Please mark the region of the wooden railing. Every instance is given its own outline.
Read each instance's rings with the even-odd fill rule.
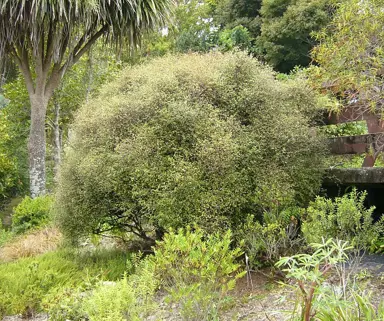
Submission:
[[[368,132],[366,135],[361,135],[338,137],[329,139],[330,149],[333,154],[358,154],[367,153],[362,165],[362,167],[373,167],[379,153],[383,151],[384,145],[384,123],[377,114],[366,110],[362,110],[354,107],[346,108],[338,114],[332,113],[328,114],[324,119],[324,124],[335,124],[359,121],[366,121]]]

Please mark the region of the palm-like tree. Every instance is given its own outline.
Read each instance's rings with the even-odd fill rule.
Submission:
[[[118,48],[126,44],[134,46],[139,43],[140,36],[143,32],[153,28],[164,22],[167,16],[172,0],[0,0],[0,63],[9,57],[15,61],[24,77],[31,104],[31,121],[28,147],[29,153],[30,187],[32,198],[45,193],[45,159],[46,151],[45,122],[48,103],[64,75],[99,38],[103,37],[105,41],[114,43]]]

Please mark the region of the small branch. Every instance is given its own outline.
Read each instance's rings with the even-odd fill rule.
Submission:
[[[298,285],[301,291],[305,296],[306,297],[307,297],[307,293],[305,289],[304,285],[302,281],[298,281]]]
[[[54,22],[53,22],[51,23],[50,23],[47,40],[46,51],[44,58],[43,66],[44,72],[48,72],[48,71],[50,68],[54,50],[54,41],[53,36],[54,32],[54,28],[53,26]]]
[[[107,31],[109,27],[108,25],[104,25],[100,30],[93,35],[83,47],[76,52],[74,50],[73,55],[74,53],[73,59],[71,65],[72,65],[78,61],[82,56],[85,52],[87,52],[94,43]]]
[[[28,56],[25,49],[21,49],[19,48],[20,53],[17,51],[15,47],[11,47],[11,51],[18,65],[20,70],[22,73],[24,77],[26,86],[29,94],[30,95],[34,94],[35,92],[34,84],[31,72],[29,68],[29,61]]]

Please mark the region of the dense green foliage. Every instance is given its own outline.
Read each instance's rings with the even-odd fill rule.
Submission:
[[[300,229],[299,222],[305,209],[294,207],[281,208],[277,207],[263,213],[262,221],[257,221],[253,215],[248,216],[246,221],[236,231],[238,239],[244,240],[244,248],[249,260],[249,265],[253,267],[265,264],[274,264],[281,256],[293,254],[303,245],[303,240],[300,236]]]
[[[364,203],[367,193],[363,192],[359,193],[355,188],[351,193],[344,195],[333,200],[322,197],[317,197],[315,201],[311,203],[307,210],[307,216],[302,225],[303,235],[309,243],[314,242],[320,242],[322,239],[335,238],[350,242],[354,247],[374,250],[384,230],[384,217],[374,224],[372,214],[375,207],[365,208]]]
[[[312,32],[321,30],[329,22],[331,15],[330,4],[331,0],[291,0],[287,1],[283,0],[264,0],[261,9],[262,21],[261,34],[257,41],[256,49],[265,60],[275,68],[281,72],[288,72],[296,66],[308,66],[311,61],[310,52],[316,42],[311,36]]]
[[[27,119],[23,117],[23,111],[20,110],[11,105],[9,99],[7,99],[7,104],[0,108],[0,208],[3,201],[12,196],[23,191],[26,180],[23,171],[23,163],[25,152],[19,147],[25,143],[25,129],[22,129],[22,124]],[[4,86],[5,95],[9,98],[23,95],[22,88],[16,84],[13,89],[9,86]],[[24,136],[22,133],[24,130]]]
[[[373,0],[367,1],[349,0],[343,2],[338,6],[337,11],[331,23],[323,30],[317,33],[317,39],[320,43],[313,52],[313,58],[319,66],[311,68],[309,73],[313,82],[319,90],[329,93],[336,94],[343,104],[354,104],[362,110],[380,108],[383,100],[383,94],[381,89],[383,85],[383,51],[384,53],[383,32],[384,14],[382,10],[382,0]]]
[[[86,286],[87,282],[94,282],[98,279],[107,280],[115,280],[120,278],[127,268],[126,265],[127,255],[121,252],[114,251],[112,252],[103,251],[91,253],[82,253],[72,250],[61,250],[56,252],[47,254],[34,258],[22,259],[16,262],[0,264],[0,316],[21,313],[30,313],[34,311],[41,311],[45,306],[49,307],[58,304],[66,297],[65,288],[81,287]]]
[[[90,296],[84,300],[82,307],[85,314],[90,321],[139,321],[150,312],[154,311],[156,306],[153,299],[155,293],[159,286],[158,281],[154,276],[154,266],[145,262],[141,264],[140,270],[129,278],[125,277],[113,284],[107,285],[102,284],[95,288]]]
[[[50,213],[53,202],[53,197],[49,195],[45,195],[47,196],[42,196],[32,199],[28,196],[24,198],[20,204],[14,209],[12,216],[12,230],[16,233],[23,233],[29,230],[38,228],[48,224],[51,219]]]
[[[14,193],[17,188],[18,184],[17,175],[17,168],[15,162],[4,154],[0,154],[0,201],[5,199]]]
[[[180,305],[182,320],[212,320],[220,308],[221,302],[228,292],[234,288],[237,279],[243,276],[245,272],[239,272],[240,266],[236,261],[242,254],[240,248],[231,249],[232,235],[230,231],[223,235],[215,234],[205,237],[203,231],[199,229],[192,232],[189,227],[185,231],[181,229],[177,233],[171,232],[165,235],[164,239],[156,245],[153,261],[158,277],[162,280],[161,284],[168,294],[167,299]]]
[[[260,29],[261,21],[260,16],[261,0],[223,0],[221,1],[217,1],[217,5],[215,9],[214,14],[215,20],[217,24],[226,29],[232,29],[242,25],[245,28],[249,31],[253,38],[257,37],[260,33]]]
[[[321,181],[324,146],[321,137],[311,134],[310,121],[318,107],[316,98],[301,80],[278,82],[270,69],[262,66],[255,60],[241,53],[229,54],[189,55],[163,58],[142,66],[126,70],[121,77],[103,89],[100,96],[81,109],[74,124],[74,137],[67,151],[66,160],[61,172],[56,205],[58,221],[65,234],[75,239],[83,235],[111,230],[132,232],[144,238],[172,227],[177,228],[195,222],[206,229],[234,227],[250,213],[260,215],[262,211],[276,203],[295,202],[304,203],[315,194]]]

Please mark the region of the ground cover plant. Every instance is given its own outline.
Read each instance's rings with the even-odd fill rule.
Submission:
[[[163,241],[157,242],[153,254],[145,257],[139,254],[130,255],[123,251],[102,249],[96,250],[61,249],[42,255],[7,263],[0,264],[0,315],[9,315],[21,313],[25,316],[31,316],[42,311],[48,312],[51,320],[61,321],[66,320],[89,320],[93,321],[120,320],[142,320],[146,316],[153,314],[173,311],[183,320],[212,320],[219,312],[230,291],[234,289],[237,280],[244,275],[239,259],[242,254],[241,248],[232,248],[232,236],[230,231],[223,235],[216,234],[206,237],[201,229],[196,227],[166,234]],[[158,298],[163,296],[165,304],[160,310]]]
[[[98,280],[119,280],[127,269],[127,261],[130,255],[117,250],[111,251],[99,251],[87,253],[80,253],[76,250],[64,249],[34,257],[21,259],[14,262],[0,264],[0,316],[22,313],[28,315],[35,313],[44,309],[43,303],[51,305],[55,302],[60,302],[64,296],[66,288],[78,288],[83,286],[88,282],[94,283]]]
[[[242,53],[212,54],[202,55],[192,54],[156,59],[147,64],[125,70],[121,76],[102,90],[99,96],[79,111],[73,126],[73,137],[66,152],[65,161],[61,170],[56,198],[57,221],[65,235],[75,240],[92,233],[112,233],[122,237],[126,231],[148,241],[160,237],[171,227],[176,229],[194,223],[208,231],[235,227],[251,213],[259,220],[265,210],[277,204],[304,204],[318,191],[321,182],[325,145],[320,135],[314,135],[310,128],[311,122],[319,107],[317,98],[302,80],[277,81],[271,69]]]

